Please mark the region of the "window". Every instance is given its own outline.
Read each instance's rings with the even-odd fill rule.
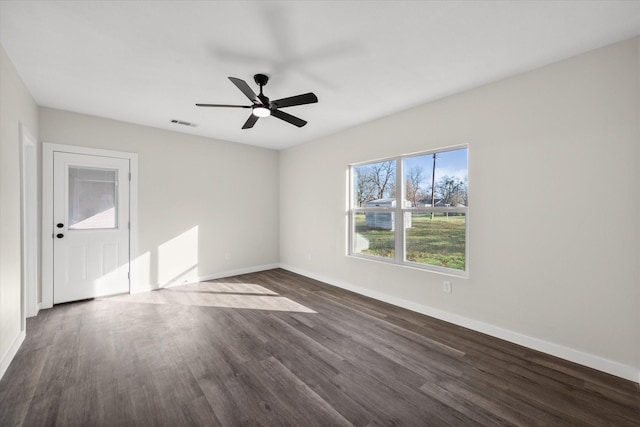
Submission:
[[[444,272],[465,273],[467,264],[468,171],[467,162],[467,147],[443,151],[423,153],[350,166],[351,192],[350,221],[350,255],[357,256]]]
[[[117,203],[117,170],[90,168],[70,166],[68,170],[69,174],[68,189],[69,193],[68,222],[70,230],[93,229],[112,229],[117,228],[117,217],[116,213]]]

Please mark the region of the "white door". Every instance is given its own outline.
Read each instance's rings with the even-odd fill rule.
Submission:
[[[129,292],[129,201],[130,165],[127,159],[61,152],[53,152],[53,159],[53,302],[58,303]]]

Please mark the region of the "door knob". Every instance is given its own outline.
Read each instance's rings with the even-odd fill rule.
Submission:
[[[59,223],[55,226],[58,228],[63,228],[63,224],[61,223]]]
[[[63,238],[64,236],[64,234],[60,233],[59,233],[55,236],[58,238]]]

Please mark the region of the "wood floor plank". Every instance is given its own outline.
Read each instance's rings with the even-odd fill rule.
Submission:
[[[640,390],[637,384],[488,336],[277,269],[144,293],[58,305],[27,321],[27,338],[0,383],[0,426],[90,425],[95,426],[388,426],[392,425],[415,426],[640,426]]]
[[[49,347],[35,348],[31,351],[25,354],[24,357],[14,360],[4,376],[16,377],[16,380],[0,388],[0,406],[4,408],[0,413],[0,425],[20,425],[26,418],[28,409],[40,380],[45,363],[48,357]]]

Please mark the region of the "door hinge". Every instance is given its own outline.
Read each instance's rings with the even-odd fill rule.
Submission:
[[[131,181],[132,177],[132,175],[130,171],[129,173],[129,181]]]
[[[130,279],[130,272],[128,272],[128,279]]]

